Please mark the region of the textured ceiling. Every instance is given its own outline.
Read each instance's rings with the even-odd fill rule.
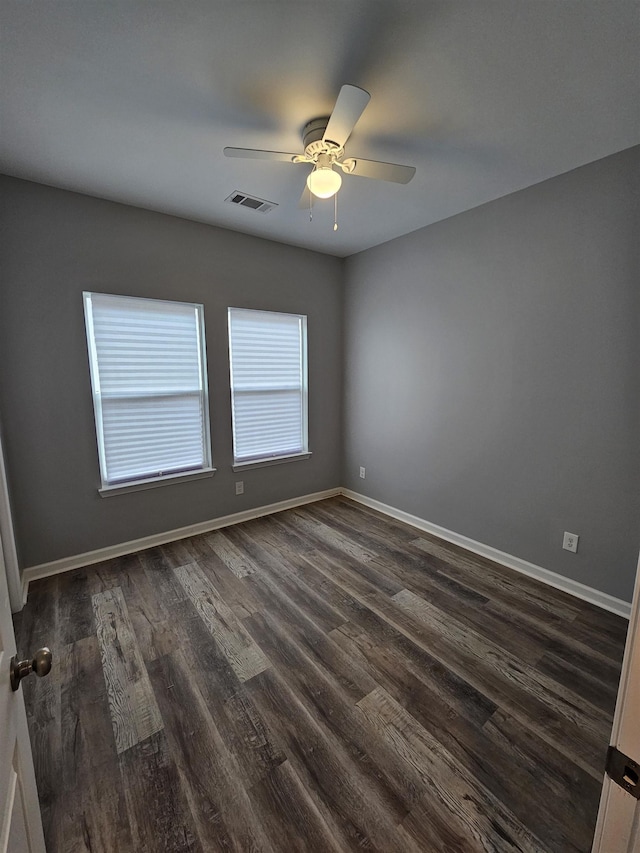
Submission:
[[[640,142],[640,5],[636,2],[569,0],[441,2],[315,2],[176,0],[78,2],[5,0],[0,8],[0,172],[172,214],[341,256],[351,254],[628,147]],[[373,95],[347,146],[347,155],[415,165],[416,177],[406,187],[346,175],[338,199],[339,231],[333,232],[333,201],[317,203],[313,220],[297,207],[308,166],[224,158],[224,146],[301,151],[300,132],[307,120],[330,112],[342,83],[360,85]],[[265,215],[223,201],[235,189],[279,204]]]

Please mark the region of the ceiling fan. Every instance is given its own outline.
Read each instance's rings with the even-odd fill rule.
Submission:
[[[405,184],[412,179],[416,171],[414,167],[364,159],[356,157],[345,158],[345,145],[356,124],[370,100],[370,94],[361,88],[351,85],[343,85],[340,91],[331,116],[312,119],[303,127],[302,136],[304,154],[299,154],[262,150],[225,147],[224,154],[229,157],[270,160],[295,164],[308,163],[314,167],[307,178],[307,187],[314,196],[323,199],[334,197],[342,185],[341,173]],[[307,196],[304,190],[303,199]]]

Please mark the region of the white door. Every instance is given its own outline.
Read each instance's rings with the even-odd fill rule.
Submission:
[[[45,847],[22,690],[12,691],[10,683],[10,661],[16,651],[1,540],[0,541],[0,853],[45,853]]]
[[[592,853],[640,853],[640,802],[637,798],[640,792],[640,565],[639,561],[629,627],[610,744],[631,761],[621,761],[623,776],[627,785],[635,794],[630,793],[606,775],[604,781]]]

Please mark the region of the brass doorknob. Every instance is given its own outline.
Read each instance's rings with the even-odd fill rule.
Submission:
[[[19,688],[22,678],[34,672],[37,676],[42,677],[46,676],[50,672],[52,664],[52,655],[51,650],[45,647],[38,650],[35,654],[32,660],[28,660],[18,661],[17,655],[12,658],[10,664],[10,681],[12,690],[15,691]]]

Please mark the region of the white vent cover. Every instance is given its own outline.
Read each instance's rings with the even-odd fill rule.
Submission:
[[[267,213],[278,205],[275,203],[254,197],[240,191],[234,191],[231,195],[226,198],[225,201],[262,213]]]

